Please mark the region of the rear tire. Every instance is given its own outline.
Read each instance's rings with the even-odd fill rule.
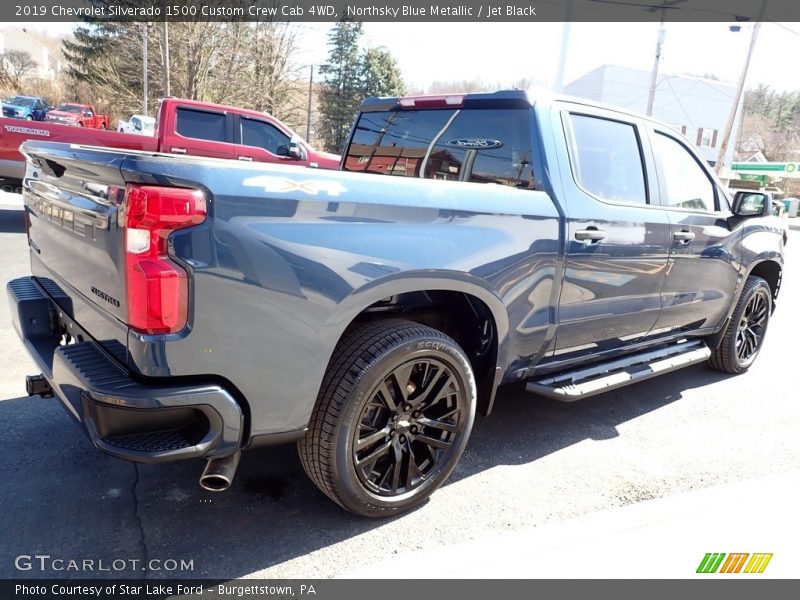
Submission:
[[[455,341],[439,331],[413,322],[393,319],[363,325],[346,334],[338,344],[326,372],[306,436],[297,443],[301,461],[311,480],[331,499],[350,512],[367,517],[389,516],[417,507],[447,480],[464,450],[474,421],[476,401],[476,386],[471,366],[464,352]]]
[[[764,279],[752,275],[746,282],[719,346],[713,352],[708,364],[714,369],[733,374],[746,372],[754,362],[763,344],[772,308],[772,296],[770,287]]]

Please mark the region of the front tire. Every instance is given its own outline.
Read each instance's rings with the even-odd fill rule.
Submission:
[[[719,346],[713,352],[708,364],[714,369],[733,374],[746,372],[754,362],[763,344],[772,308],[772,296],[770,287],[764,279],[752,275],[746,282]]]
[[[337,345],[323,381],[307,434],[298,444],[301,461],[311,480],[330,498],[348,511],[364,516],[379,517],[395,514],[417,507],[448,479],[464,450],[474,421],[476,401],[476,386],[471,366],[464,352],[455,341],[439,331],[414,322],[392,319],[364,325],[352,330]]]

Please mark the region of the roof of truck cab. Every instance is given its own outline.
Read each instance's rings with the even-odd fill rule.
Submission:
[[[461,108],[524,108],[529,107],[551,105],[557,102],[563,102],[611,111],[622,115],[663,125],[664,123],[640,113],[616,106],[583,98],[562,94],[558,94],[537,88],[529,90],[500,90],[495,92],[479,93],[454,93],[397,97],[373,97],[367,98],[361,103],[360,110],[364,112],[395,110],[402,110],[400,104],[401,100],[426,100],[462,97],[464,102]],[[446,108],[447,105],[437,106],[417,107],[424,110],[429,109]],[[454,109],[457,105],[451,105]]]

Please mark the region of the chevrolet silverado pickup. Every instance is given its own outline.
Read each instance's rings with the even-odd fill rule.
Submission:
[[[375,517],[412,509],[446,481],[466,446],[476,413],[490,414],[499,385],[523,385],[532,395],[571,402],[701,362],[733,375],[747,371],[760,352],[781,284],[785,235],[762,193],[744,191],[731,199],[690,143],[673,129],[644,117],[568,98],[533,98],[522,92],[366,100],[354,123],[340,172],[30,141],[22,145],[29,164],[23,184],[32,275],[8,283],[13,324],[42,372],[27,378],[28,394],[55,395],[97,448],[122,459],[147,463],[199,457],[207,461],[199,482],[208,491],[230,487],[243,450],[295,441],[306,472],[323,493],[350,512]]]
[[[284,124],[268,114],[235,107],[175,98],[166,98],[161,102],[155,136],[146,136],[107,131],[88,126],[82,128],[71,126],[76,124],[65,111],[60,111],[48,121],[41,123],[21,122],[17,119],[0,119],[0,178],[20,180],[25,173],[25,159],[19,151],[20,144],[27,140],[37,140],[166,153],[226,158],[249,162],[270,162],[338,170],[340,160],[339,156],[315,150]],[[108,128],[107,117],[103,124]]]

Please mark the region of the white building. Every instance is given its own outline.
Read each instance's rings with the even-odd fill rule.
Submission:
[[[21,29],[13,28],[0,33],[0,56],[8,51],[14,50],[27,52],[36,64],[36,68],[31,74],[36,77],[52,80],[57,76],[61,68],[61,62],[46,45],[27,32]]]
[[[716,162],[725,127],[735,96],[736,89],[734,85],[700,77],[665,75],[658,76],[652,116],[656,119],[669,124],[682,133],[698,148],[700,154],[712,165]],[[610,65],[603,65],[565,86],[564,93],[601,102],[644,114],[646,110],[650,86],[651,72]],[[737,115],[724,162],[729,165],[732,159],[741,119]]]

